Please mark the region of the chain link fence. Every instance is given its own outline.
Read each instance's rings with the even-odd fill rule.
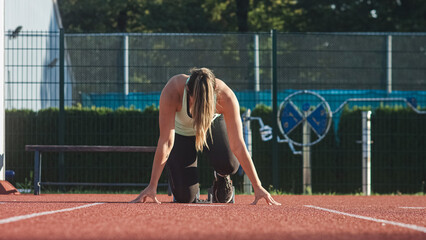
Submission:
[[[208,67],[235,91],[243,112],[248,109],[272,128],[279,137],[284,138],[275,112],[284,100],[294,100],[295,109],[303,115],[303,105],[311,105],[312,112],[316,104],[310,97],[295,100],[288,97],[301,90],[309,90],[323,97],[333,113],[348,99],[382,98],[409,98],[417,110],[426,106],[426,34],[418,33],[307,33],[293,34],[287,33],[209,34],[61,34],[57,32],[25,32],[16,37],[5,35],[6,142],[7,168],[16,171],[16,184],[25,185],[30,181],[33,165],[32,154],[24,152],[24,145],[31,144],[117,145],[155,145],[158,137],[158,102],[162,88],[173,75],[187,72],[193,67]],[[292,193],[321,192],[356,193],[362,190],[362,147],[357,141],[361,139],[361,110],[372,110],[372,139],[372,192],[386,193],[401,192],[424,192],[426,177],[425,116],[412,111],[405,102],[379,101],[352,102],[344,105],[343,110],[333,114],[332,126],[321,141],[309,147],[311,182],[306,189],[304,157],[293,153],[287,143],[272,144],[273,140],[263,142],[258,132],[259,126],[255,121],[252,125],[252,156],[264,186]],[[62,165],[54,153],[44,158],[43,166],[45,180],[56,181],[60,178],[68,182],[148,182],[153,155],[119,154],[66,154]],[[200,155],[200,181],[202,188],[210,187],[213,175],[207,161]],[[238,189],[242,189],[243,177],[238,173],[233,180]],[[61,98],[61,68],[63,72],[63,98]],[[304,137],[296,134],[288,137],[300,140]],[[274,89],[278,95],[273,102]],[[65,109],[59,108],[62,100]],[[296,146],[298,151],[308,151]],[[160,181],[167,182],[164,175]],[[272,60],[276,53],[276,63]]]

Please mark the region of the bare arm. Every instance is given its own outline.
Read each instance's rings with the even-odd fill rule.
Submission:
[[[162,93],[160,99],[159,124],[160,130],[160,134],[154,158],[151,176],[150,185],[157,187],[159,179],[166,163],[174,143],[174,122],[176,110],[170,102],[170,98],[167,94],[167,88]]]
[[[240,107],[237,99],[235,95],[232,90],[227,87],[223,89],[224,99],[221,101],[225,104],[221,104],[222,110],[225,120],[227,128],[229,141],[231,150],[234,154],[240,163],[243,169],[252,183],[255,194],[255,201],[252,203],[256,205],[259,199],[264,198],[269,205],[279,205],[262,186],[261,182],[259,178],[251,157],[248,151],[244,142],[242,130],[242,124],[240,114]]]
[[[178,101],[175,99],[177,95],[172,82],[170,81],[164,88],[162,92],[160,97],[159,120],[160,134],[154,158],[153,163],[150,182],[147,188],[145,188],[133,202],[145,202],[147,197],[152,198],[155,202],[160,203],[156,197],[156,193],[159,179],[161,175],[170,153],[172,149],[174,143],[175,125],[175,115]]]

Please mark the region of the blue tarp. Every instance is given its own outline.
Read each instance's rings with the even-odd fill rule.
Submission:
[[[86,94],[82,93],[82,107],[105,107],[115,109],[122,107],[130,108],[131,107],[142,110],[149,106],[153,105],[158,106],[161,92],[151,92],[149,93],[130,93],[126,95],[122,93],[116,93],[98,94],[94,93]],[[347,90],[333,89],[331,90],[310,90],[322,96],[328,103],[333,113],[344,102],[348,99],[353,98],[415,98],[419,107],[423,109],[426,105],[426,91],[394,91],[389,94],[384,90]],[[236,91],[235,93],[240,103],[240,106],[249,109],[254,109],[256,105],[261,104],[271,106],[271,91]],[[349,107],[358,106],[369,106],[373,108],[379,107],[383,103],[379,102],[353,102],[348,104]],[[280,104],[289,95],[300,90],[289,90],[278,91],[278,100]],[[337,131],[341,111],[333,115],[334,126]],[[395,105],[406,106],[405,102],[386,102],[385,105],[393,106]]]
[[[105,107],[113,109],[116,109],[120,107],[132,107],[143,110],[145,107],[153,105],[158,106],[161,92],[151,92],[149,93],[130,93],[127,95],[119,93],[95,94],[97,93],[82,94],[82,107],[90,107],[94,106],[99,107]],[[413,97],[416,99],[419,106],[424,108],[426,105],[426,91],[394,91],[389,94],[383,90],[309,90],[319,94],[327,101],[333,112],[346,100],[350,98],[402,98]],[[270,91],[261,91],[257,92],[253,91],[236,91],[235,93],[239,101],[241,106],[250,109],[254,109],[257,104],[264,104],[271,107],[271,95]],[[283,101],[289,95],[300,90],[286,90],[278,92],[278,98],[279,102]],[[365,106],[372,106],[373,108],[380,105],[380,103],[364,102],[350,103],[350,105]],[[386,105],[405,105],[401,102],[395,102],[395,104],[389,103]]]

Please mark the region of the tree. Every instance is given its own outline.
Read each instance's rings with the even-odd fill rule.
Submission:
[[[248,30],[248,16],[249,4],[249,0],[236,0],[236,8],[237,6],[236,12],[238,23],[238,31],[241,32],[247,32]]]
[[[275,29],[279,31],[288,31],[288,28],[293,25],[293,18],[300,14],[300,10],[294,9],[291,7],[295,4],[295,0],[268,0],[264,1],[260,0],[251,0],[250,4],[251,6],[248,15],[249,26],[249,30],[257,32],[262,31],[270,31],[270,29]]]
[[[129,23],[134,22],[134,18],[138,15],[139,8],[138,7],[140,1],[136,0],[121,1],[107,0],[59,0],[59,7],[64,27],[69,32],[125,32],[131,30],[131,26]]]
[[[193,32],[268,32],[271,28],[283,32],[318,32],[393,31],[406,32],[423,31],[426,27],[426,1],[422,0],[285,0],[206,0],[202,1],[192,0],[58,0],[64,26],[67,32],[180,32],[184,33]]]
[[[226,29],[226,25],[216,24],[216,21],[212,20],[212,13],[196,0],[89,0],[60,0],[59,5],[64,26],[67,32],[217,32],[224,28]]]
[[[209,14],[197,0],[167,0],[163,1],[159,0],[155,1],[146,0],[140,8],[144,9],[143,13],[138,16],[137,22],[140,26],[135,28],[140,32],[176,32],[180,33],[199,32],[215,32],[220,31],[221,26],[211,22]]]
[[[418,0],[395,0],[391,1],[387,0],[325,0],[321,1],[309,0],[299,0],[292,7],[292,11],[301,11],[301,15],[294,15],[294,25],[287,26],[289,31],[313,32],[355,32],[360,31],[364,32],[373,31],[387,32],[396,31],[404,32],[415,31],[424,31],[426,24],[426,1]]]

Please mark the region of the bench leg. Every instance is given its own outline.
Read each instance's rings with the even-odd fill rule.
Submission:
[[[41,154],[39,151],[35,151],[34,162],[34,195],[38,195],[40,194],[41,170]]]

